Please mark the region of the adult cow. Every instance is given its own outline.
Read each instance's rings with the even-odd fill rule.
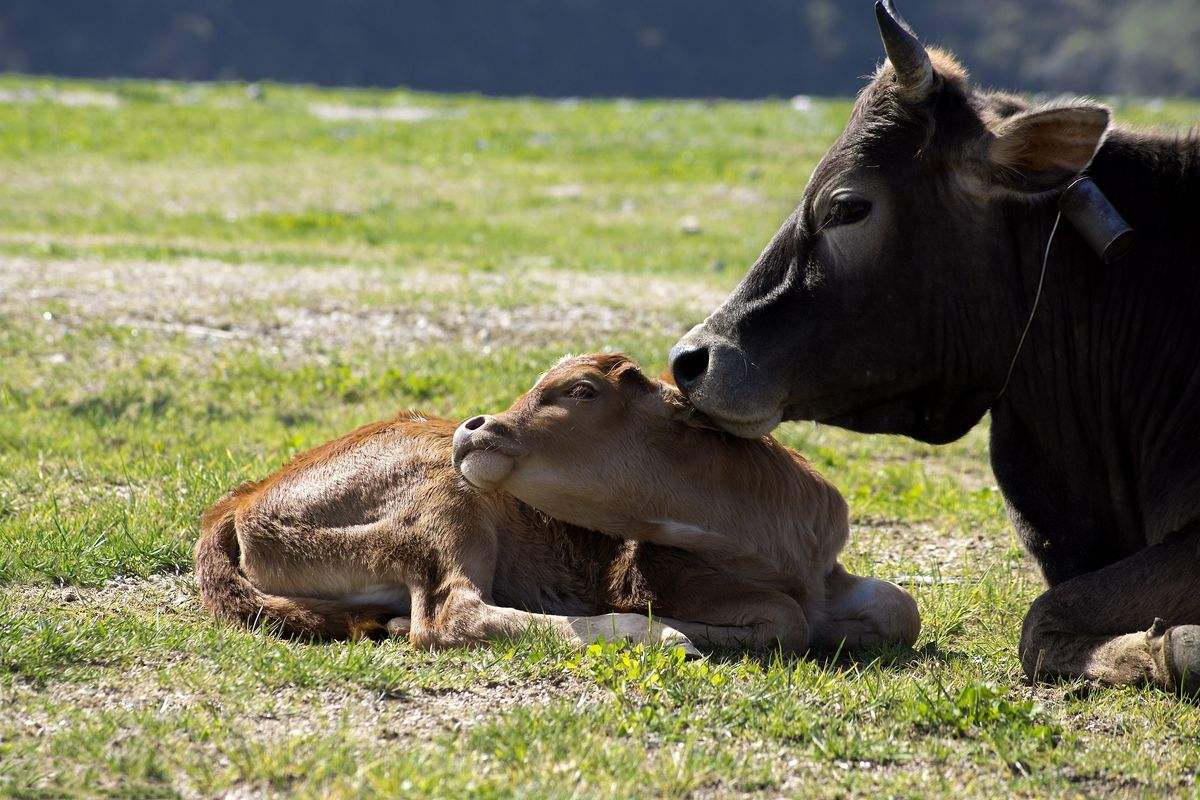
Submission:
[[[815,170],[801,201],[728,300],[671,351],[673,375],[694,404],[732,433],[758,437],[786,419],[814,420],[862,432],[903,434],[932,444],[956,440],[991,411],[991,462],[1014,524],[1050,584],[1024,619],[1020,661],[1029,676],[1083,676],[1113,684],[1149,683],[1174,691],[1200,683],[1200,506],[1200,142],[1194,137],[1166,137],[1111,128],[1108,108],[1079,99],[1045,104],[974,87],[951,55],[922,46],[887,1],[874,7],[888,58],[858,99],[846,129]],[[1136,231],[1136,244],[1124,259],[1107,268],[1066,220],[1057,225],[1057,200],[1064,187],[1085,169]]]

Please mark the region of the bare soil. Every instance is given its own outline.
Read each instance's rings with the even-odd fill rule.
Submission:
[[[408,352],[433,345],[470,348],[485,353],[497,346],[550,346],[586,335],[600,350],[628,332],[681,332],[720,301],[722,293],[665,279],[635,276],[623,277],[620,295],[613,297],[611,277],[535,268],[519,273],[464,273],[335,266],[283,268],[192,259],[170,263],[133,261],[59,260],[0,257],[0,316],[41,317],[59,335],[93,324],[121,325],[146,336],[180,335],[202,347],[244,347],[293,355],[363,346],[385,352]]]

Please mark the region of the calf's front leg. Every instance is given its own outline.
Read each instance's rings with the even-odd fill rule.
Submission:
[[[652,643],[681,648],[690,655],[700,655],[691,641],[677,626],[673,620],[655,619],[636,613],[612,613],[589,616],[573,616],[542,614],[491,605],[471,593],[451,598],[452,610],[442,615],[441,624],[415,626],[410,617],[395,617],[387,623],[389,636],[407,638],[416,645],[435,649],[473,645],[515,636],[531,628],[544,627],[570,644],[581,647],[602,640],[624,640],[633,643]]]
[[[544,627],[574,646],[584,646],[600,640],[624,640],[634,643],[654,643],[681,648],[690,655],[700,655],[686,635],[672,625],[672,621],[655,619],[637,613],[612,613],[589,616],[573,616],[535,613],[491,604],[480,586],[464,574],[449,576],[434,592],[428,592],[425,587],[409,585],[412,596],[412,617],[395,617],[386,625],[390,636],[406,636],[415,646],[436,649],[474,645],[517,636],[530,628]]]
[[[581,646],[603,639],[623,639],[633,642],[651,642],[680,647],[691,654],[699,654],[685,635],[662,621],[631,613],[617,613],[592,616],[571,616],[536,613],[493,605],[492,592],[499,542],[494,530],[442,520],[443,524],[437,538],[429,543],[430,556],[422,566],[400,563],[395,564],[396,581],[407,585],[411,600],[409,617],[394,617],[386,624],[390,636],[408,638],[415,646],[435,649],[475,645],[516,636],[535,626],[544,626],[573,645]]]

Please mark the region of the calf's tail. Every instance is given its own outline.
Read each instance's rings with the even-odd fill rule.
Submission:
[[[235,518],[237,495],[232,494],[213,506],[202,518],[202,532],[194,550],[196,575],[203,605],[220,619],[254,628],[263,625],[285,636],[318,639],[340,639],[385,635],[385,621],[395,614],[384,606],[357,606],[320,598],[290,597],[266,594],[258,590],[239,570],[240,548],[236,533]]]

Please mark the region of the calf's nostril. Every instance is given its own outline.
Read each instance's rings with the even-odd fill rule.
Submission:
[[[703,376],[707,369],[709,360],[709,351],[707,347],[676,347],[672,352],[670,358],[672,373],[679,388],[685,390]]]
[[[470,419],[463,423],[463,427],[469,430],[473,431],[483,427],[487,420],[486,416],[481,415]]]

